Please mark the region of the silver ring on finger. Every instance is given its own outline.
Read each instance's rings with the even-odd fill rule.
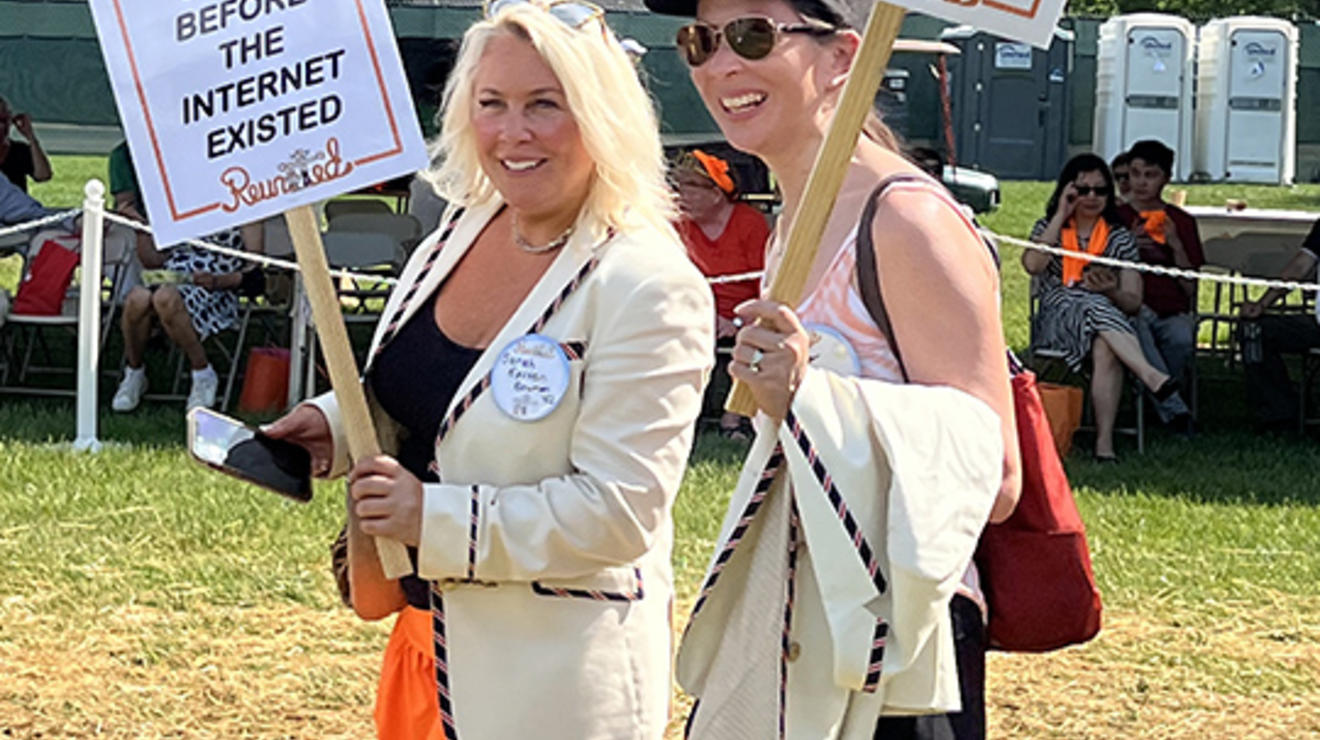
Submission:
[[[753,373],[759,373],[761,369],[760,363],[764,357],[764,352],[758,348],[753,351],[752,356],[748,363],[749,370]]]

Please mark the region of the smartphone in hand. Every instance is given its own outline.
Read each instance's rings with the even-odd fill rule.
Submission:
[[[239,421],[203,407],[196,407],[187,413],[188,449],[196,460],[214,469],[303,503],[310,502],[312,495],[310,454],[302,447],[289,441],[273,439]]]

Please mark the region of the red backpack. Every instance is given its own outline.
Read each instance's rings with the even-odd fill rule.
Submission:
[[[1016,509],[1005,522],[985,526],[974,558],[989,608],[987,633],[990,647],[1007,651],[1042,652],[1086,642],[1099,633],[1101,617],[1101,597],[1094,578],[1084,526],[1057,451],[1034,377],[1010,351],[1008,356],[1021,462],[1022,490]],[[879,289],[871,231],[878,198],[889,185],[901,181],[931,182],[925,178],[902,175],[884,179],[873,191],[864,210],[858,230],[856,263],[859,289],[872,320],[885,335],[907,382],[907,374]]]

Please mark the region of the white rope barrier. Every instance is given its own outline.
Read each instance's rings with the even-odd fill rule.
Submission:
[[[707,277],[708,284],[714,285],[757,280],[761,279],[763,275],[763,271],[754,271],[742,273]]]
[[[41,227],[63,221],[82,212],[82,209],[75,208],[23,223],[4,227],[0,227],[0,237],[37,229]]]
[[[982,233],[993,240],[1062,257],[1071,257],[1121,269],[1128,269],[1176,278],[1233,284],[1239,286],[1320,292],[1320,283],[1311,283],[1216,273],[1209,273],[1166,266],[1134,262],[1058,248],[982,229]],[[198,248],[209,250],[266,266],[298,272],[299,266],[293,261],[232,249],[201,240],[189,239],[185,243]],[[21,224],[0,228],[0,236],[32,230],[67,219],[80,213],[83,209],[71,209]],[[392,286],[397,285],[398,279],[386,276],[363,274],[341,269],[331,269],[330,274],[335,277],[351,279],[376,281]],[[708,277],[708,284],[717,285],[762,279],[762,270]],[[104,216],[107,220],[147,233],[152,233],[149,225],[107,210]]]
[[[201,240],[189,239],[183,242],[194,247],[212,251],[266,266],[298,272],[299,267],[296,262],[256,253],[233,249]],[[397,284],[397,279],[392,277],[355,273],[350,271],[332,268],[328,271],[331,276],[356,280],[375,281],[393,286]],[[112,212],[105,212],[106,219],[146,233],[153,233],[148,225]]]
[[[1077,258],[1108,266],[1168,276],[1174,278],[1227,283],[1250,287],[1277,288],[1289,291],[1298,290],[1315,292],[1320,291],[1320,284],[1213,273],[1207,273],[1167,266],[1127,261],[1049,246],[1025,240],[998,234],[987,230],[981,230],[984,235],[997,241],[1047,253],[1055,256]]]

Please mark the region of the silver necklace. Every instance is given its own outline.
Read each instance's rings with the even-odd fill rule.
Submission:
[[[570,225],[567,229],[554,239],[543,245],[534,245],[521,236],[519,232],[517,217],[515,213],[512,217],[512,234],[515,245],[524,252],[531,254],[544,254],[560,248],[566,244],[573,232],[574,226]]]

